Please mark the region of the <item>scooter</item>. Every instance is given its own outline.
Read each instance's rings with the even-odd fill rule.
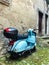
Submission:
[[[30,28],[31,29],[26,30],[28,31],[23,34],[22,35],[18,34],[18,30],[14,28],[10,28],[12,27],[4,29],[3,33],[5,37],[9,39],[10,41],[8,44],[8,48],[7,49],[8,53],[12,54],[10,53],[14,54],[13,53],[20,55],[24,54],[24,52],[29,51],[30,53],[32,49],[36,50],[36,32],[34,32],[34,30]]]

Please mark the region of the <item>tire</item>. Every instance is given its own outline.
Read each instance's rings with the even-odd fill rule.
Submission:
[[[33,49],[31,49],[31,52],[35,52],[36,51],[36,47],[35,45]]]
[[[11,59],[15,59],[19,57],[18,53],[11,53],[10,55]]]

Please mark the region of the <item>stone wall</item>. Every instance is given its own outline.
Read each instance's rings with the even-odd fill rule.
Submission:
[[[0,2],[6,5],[9,5],[10,4],[12,0],[0,0]]]
[[[0,4],[0,24],[2,24],[4,28],[11,26],[12,28],[12,26],[18,28],[20,32],[27,30],[27,29],[32,27],[33,28],[37,27],[36,26],[36,13],[33,2],[31,1],[33,0],[13,0],[11,5],[8,7],[2,4]],[[10,25],[9,26],[9,24],[10,24]]]
[[[9,27],[15,27],[21,32],[27,30],[29,28],[36,28],[37,25],[38,27],[37,22],[37,18],[38,20],[37,14],[38,16],[37,11],[38,7],[39,9],[43,11],[44,5],[44,4],[43,0],[12,0],[13,1],[10,3],[12,4],[8,7],[2,4],[0,4],[0,24],[2,24],[4,28]],[[2,0],[0,0],[0,1],[4,1]],[[12,1],[11,0],[10,0],[8,1]],[[42,9],[40,9],[40,8],[41,8]]]

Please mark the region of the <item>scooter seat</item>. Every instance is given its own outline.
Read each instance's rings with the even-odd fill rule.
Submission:
[[[18,34],[17,39],[17,40],[24,39],[28,38],[28,35],[24,35]]]

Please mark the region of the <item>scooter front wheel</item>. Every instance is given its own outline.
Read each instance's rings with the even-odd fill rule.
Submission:
[[[36,51],[36,47],[35,45],[33,49],[31,49],[31,52],[35,52]]]

